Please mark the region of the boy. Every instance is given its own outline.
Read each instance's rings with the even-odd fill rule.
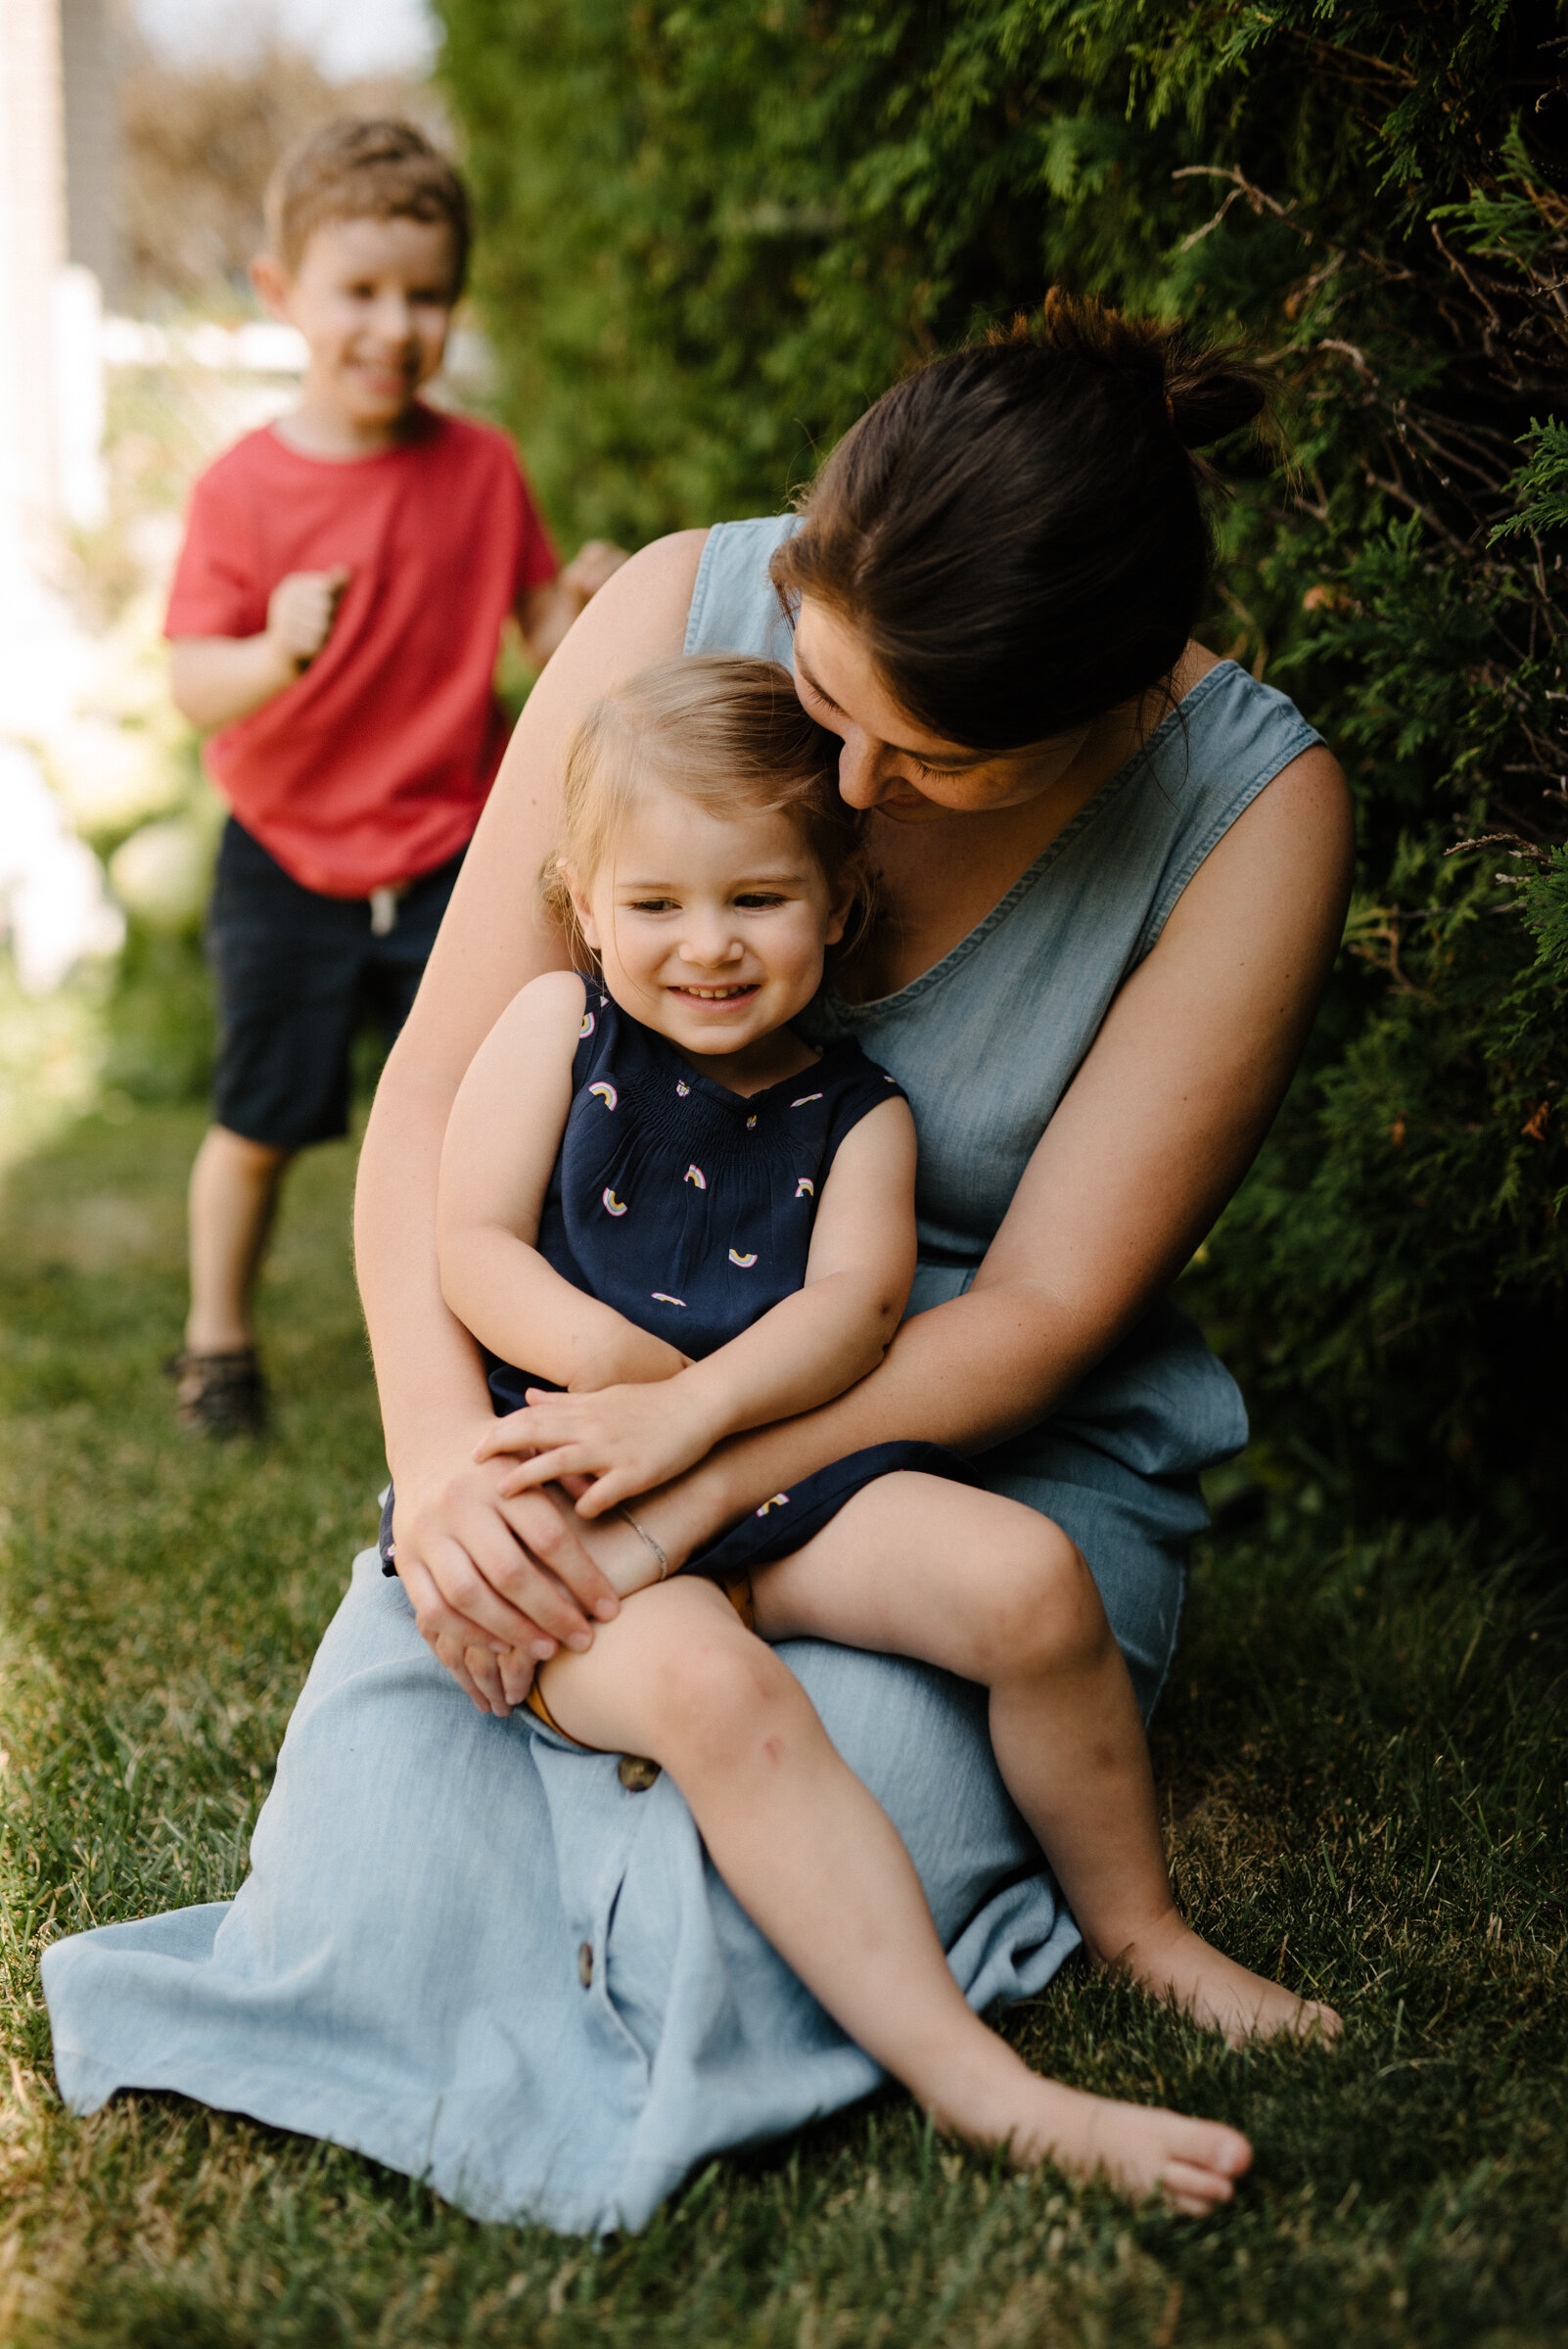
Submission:
[[[505,722],[491,683],[501,625],[515,612],[531,662],[540,667],[623,554],[594,541],[563,572],[509,443],[498,431],[427,408],[417,394],[438,370],[468,258],[469,209],[459,176],[415,127],[397,121],[338,119],[284,159],[267,193],[267,248],[252,274],[266,307],[300,330],[309,353],[300,405],[268,429],[249,434],[198,482],[167,614],[173,698],[187,719],[212,734],[208,762],[232,810],[220,849],[208,936],[220,1020],[213,1115],[190,1180],[191,1303],[183,1352],[173,1359],[180,1425],[216,1434],[259,1429],[264,1405],[249,1307],[283,1171],[300,1148],[346,1131],[350,1047],[360,1015],[370,1012],[391,1038],[407,1014],[465,849],[504,749]]]

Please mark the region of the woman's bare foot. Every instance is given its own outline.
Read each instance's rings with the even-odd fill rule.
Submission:
[[[1317,2037],[1329,2045],[1341,2034],[1341,2017],[1327,2004],[1301,1997],[1228,1959],[1188,1927],[1174,1909],[1112,1958],[1112,1963],[1156,1997],[1173,1998],[1177,2006],[1199,2023],[1222,2032],[1229,2045],[1238,2046],[1248,2039],[1281,2036]]]
[[[1248,2139],[1225,2125],[1191,2119],[1163,2108],[1130,2105],[1078,2091],[1035,2074],[1015,2056],[1013,2065],[964,2111],[945,2099],[935,2115],[940,2124],[979,2144],[1005,2143],[1013,2162],[1023,2168],[1050,2159],[1064,2170],[1088,2180],[1099,2176],[1134,2202],[1158,2191],[1177,2213],[1201,2218],[1233,2199],[1234,2181],[1249,2169],[1253,2156]]]

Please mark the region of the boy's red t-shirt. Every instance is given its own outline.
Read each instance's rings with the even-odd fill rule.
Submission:
[[[166,615],[167,636],[251,636],[264,629],[269,593],[288,573],[350,568],[327,643],[296,682],[257,711],[212,735],[205,752],[210,773],[241,822],[300,884],[321,894],[353,899],[435,869],[470,839],[504,750],[507,722],[492,688],[501,623],[522,593],[554,577],[560,565],[508,438],[489,427],[420,406],[410,438],[393,450],[356,461],[328,462],[294,451],[268,428],[249,434],[198,480]]]

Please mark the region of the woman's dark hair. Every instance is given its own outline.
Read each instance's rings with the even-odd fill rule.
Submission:
[[[1179,328],[1141,322],[1052,291],[1038,313],[975,345],[929,362],[890,391],[845,435],[805,497],[803,527],[774,553],[771,577],[789,604],[810,595],[854,623],[898,704],[942,738],[978,749],[1014,749],[1081,724],[1159,685],[1191,635],[1208,585],[1214,550],[1205,500],[1218,479],[1192,452],[1261,416],[1268,401],[1267,378],[1231,351],[1190,344]]]

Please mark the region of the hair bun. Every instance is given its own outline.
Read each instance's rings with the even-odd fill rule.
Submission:
[[[1077,298],[1054,286],[1047,292],[1038,313],[1022,315],[992,340],[1029,344],[1055,354],[1142,378],[1163,403],[1178,441],[1189,451],[1201,450],[1260,417],[1268,406],[1271,388],[1268,376],[1232,346],[1202,345],[1187,339],[1180,327],[1127,316],[1101,301]]]
[[[1176,342],[1170,350],[1164,386],[1168,409],[1176,438],[1188,451],[1200,450],[1259,419],[1269,405],[1270,383],[1263,371],[1241,359],[1236,353],[1222,348],[1205,349]]]

